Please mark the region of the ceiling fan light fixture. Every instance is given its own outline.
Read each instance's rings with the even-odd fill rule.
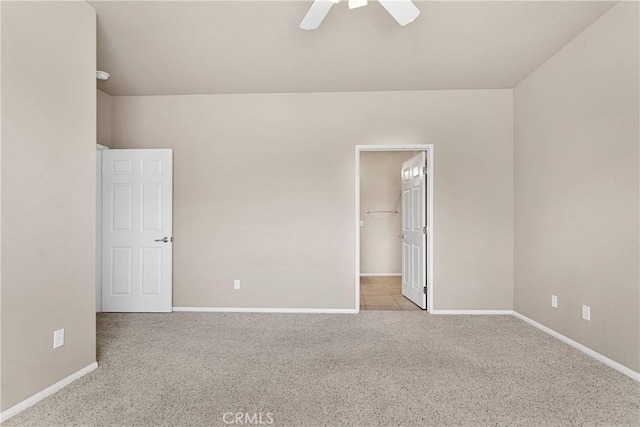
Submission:
[[[348,5],[349,9],[353,9],[362,7],[367,6],[368,2],[368,0],[348,0]]]
[[[395,20],[402,26],[404,26],[414,21],[420,15],[420,11],[413,2],[412,0],[377,0]],[[309,10],[299,27],[304,30],[314,30],[318,28],[334,4],[338,3],[341,0],[314,0]],[[365,6],[368,4],[368,0],[348,0],[349,9]]]

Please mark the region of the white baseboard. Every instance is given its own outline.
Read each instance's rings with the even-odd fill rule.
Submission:
[[[513,315],[525,322],[550,335],[592,357],[610,367],[626,375],[635,380],[640,382],[640,373],[636,372],[629,368],[583,345],[527,317],[519,313],[514,311]]]
[[[512,315],[514,310],[433,310],[429,313],[440,315]]]
[[[403,274],[399,273],[362,273],[361,272],[360,277],[399,277]]]
[[[316,313],[329,314],[359,313],[357,309],[326,309],[304,308],[255,308],[233,307],[173,307],[173,312],[213,312],[236,313],[293,313],[312,314]]]
[[[97,362],[93,362],[93,363],[61,380],[32,396],[0,413],[0,423],[9,419],[24,410],[30,407],[55,393],[72,382],[95,370],[98,366]]]

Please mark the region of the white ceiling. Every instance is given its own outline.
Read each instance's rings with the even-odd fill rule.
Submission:
[[[318,30],[305,32],[298,27],[310,5],[310,1],[261,1],[91,2],[98,13],[98,68],[111,74],[111,79],[97,86],[111,95],[147,95],[245,93],[511,88],[613,6],[613,2],[555,2],[416,1],[422,13],[415,22],[401,28],[376,1],[371,1],[367,7],[349,10],[345,0],[334,7]]]

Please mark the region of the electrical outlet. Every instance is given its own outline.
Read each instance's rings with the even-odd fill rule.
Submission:
[[[552,295],[551,298],[551,306],[554,308],[558,308],[558,299],[556,295]]]
[[[53,347],[54,349],[60,347],[64,345],[64,329],[61,329],[54,331],[54,336]]]
[[[590,306],[584,305],[582,305],[582,316],[584,320],[589,321],[590,321]]]
[[[234,289],[238,290],[239,288],[240,290],[240,280],[234,280]]]

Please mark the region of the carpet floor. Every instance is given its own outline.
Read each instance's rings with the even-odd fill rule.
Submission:
[[[423,312],[369,312],[351,315],[184,313],[160,314],[98,314],[98,369],[2,424],[6,426],[198,426],[253,425],[296,426],[470,425],[537,426],[574,425],[640,426],[640,384],[511,316],[431,316]]]

